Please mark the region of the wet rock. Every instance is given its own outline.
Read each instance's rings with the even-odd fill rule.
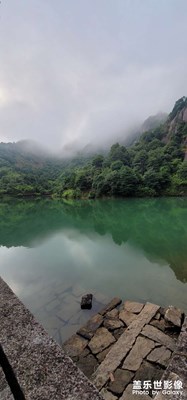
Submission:
[[[170,306],[166,309],[164,317],[166,321],[173,324],[175,326],[180,328],[181,326],[182,317],[182,313],[181,310],[175,307],[171,306]]]
[[[134,380],[138,380],[142,381],[146,380],[151,380],[152,382],[158,380],[158,382],[161,378],[163,374],[163,369],[160,368],[146,361],[143,361],[143,362],[138,370],[135,375]]]
[[[172,353],[170,353],[172,352],[165,347],[166,346],[163,346],[156,348],[147,356],[147,360],[153,362],[155,362],[165,367],[167,367],[168,363]]]
[[[103,388],[101,391],[101,395],[103,396],[104,400],[118,400],[118,398],[112,394],[112,393],[107,390],[108,389]]]
[[[155,346],[155,344],[152,340],[142,337],[138,337],[132,349],[126,358],[123,364],[123,368],[126,369],[133,371],[137,371],[141,364],[143,360]]]
[[[87,339],[91,339],[98,328],[99,328],[103,321],[103,317],[99,314],[96,314],[88,321],[86,325],[78,330],[77,333],[82,336],[86,338]]]
[[[85,339],[75,334],[76,335],[74,335],[64,343],[62,347],[66,354],[71,357],[75,357],[80,355],[83,351],[87,345],[88,341],[88,340]]]
[[[81,309],[91,309],[92,307],[92,303],[93,295],[91,294],[87,294],[83,296],[82,295],[81,304]]]
[[[165,330],[165,323],[163,319],[159,320],[155,320],[155,319],[151,321],[150,324],[151,325],[155,327],[164,332]]]
[[[109,318],[118,318],[119,312],[120,311],[116,308],[114,308],[114,309],[106,313],[106,317]]]
[[[96,355],[97,358],[100,364],[102,362],[110,350],[112,346],[112,345],[108,347],[104,350]]]
[[[126,301],[124,304],[124,309],[125,309],[130,312],[137,314],[143,309],[144,305],[144,304],[137,302],[130,301]]]
[[[119,338],[124,332],[126,328],[124,327],[122,327],[113,331],[113,334],[116,340],[120,339]]]
[[[99,313],[102,315],[104,315],[115,308],[116,307],[121,304],[122,300],[120,298],[116,297],[112,299]]]
[[[129,326],[134,319],[136,319],[137,316],[133,313],[129,311],[125,310],[121,310],[119,314],[120,321],[121,320],[126,324],[124,325]]]
[[[80,355],[81,358],[83,358],[89,355],[90,354],[90,350],[86,347]]]
[[[106,318],[104,322],[104,327],[105,327],[110,331],[112,331],[116,329],[120,328],[124,326],[123,322],[122,322],[118,319],[112,319]]]
[[[114,381],[109,383],[109,388],[114,394],[121,395],[125,389],[128,384],[131,380],[134,375],[135,374],[129,371],[118,368],[115,372],[114,375]]]
[[[91,376],[95,371],[99,365],[95,357],[91,354],[90,354],[87,356],[82,358],[82,356],[77,363],[77,365],[85,375],[89,378],[91,377]]]
[[[167,347],[171,350],[174,351],[176,346],[176,344],[175,340],[170,337],[153,326],[149,325],[146,325],[143,329],[141,333],[143,335],[153,340],[154,341],[159,343]]]
[[[88,345],[94,355],[102,351],[116,341],[113,335],[105,328],[99,328],[91,340]]]

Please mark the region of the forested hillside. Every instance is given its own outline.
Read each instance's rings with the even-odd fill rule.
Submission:
[[[77,198],[81,197],[92,198],[106,196],[151,196],[174,195],[187,195],[187,98],[182,96],[176,103],[166,122],[158,128],[144,132],[134,145],[128,148],[118,143],[114,144],[107,155],[97,155],[91,158],[80,157],[65,161],[40,154],[35,154],[25,150],[17,143],[0,143],[0,195],[6,194],[15,196],[32,195],[36,196],[45,195],[64,197]]]

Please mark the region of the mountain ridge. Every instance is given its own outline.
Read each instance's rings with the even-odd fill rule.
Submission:
[[[91,198],[109,196],[151,196],[174,195],[186,195],[187,189],[187,97],[183,96],[181,99],[177,100],[171,112],[164,123],[142,133],[139,138],[135,140],[131,146],[126,147],[122,144],[116,143],[112,145],[108,153],[98,154],[77,154],[74,158],[68,159],[56,158],[52,155],[43,153],[37,147],[37,151],[29,151],[29,146],[24,141],[15,143],[0,143],[0,195],[7,194],[18,196],[27,195],[49,195],[63,197],[87,197]],[[154,117],[152,121],[148,118],[148,122],[155,122]]]

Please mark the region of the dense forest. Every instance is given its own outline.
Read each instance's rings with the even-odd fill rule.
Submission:
[[[129,147],[115,143],[107,154],[100,154],[90,157],[77,157],[70,160],[65,160],[37,154],[25,150],[17,143],[0,143],[0,195],[27,196],[34,196],[49,195],[54,197],[75,198],[92,198],[118,196],[122,197],[135,196],[139,197],[148,196],[181,196],[187,194],[187,97],[181,97],[176,103],[166,122],[154,129],[145,132]]]

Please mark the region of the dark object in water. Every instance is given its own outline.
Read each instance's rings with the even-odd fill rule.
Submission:
[[[81,304],[81,309],[91,309],[92,307],[92,301],[93,295],[91,294],[87,294],[83,296],[82,295]]]

